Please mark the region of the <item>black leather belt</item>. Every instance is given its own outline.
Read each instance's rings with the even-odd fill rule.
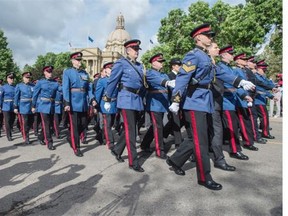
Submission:
[[[207,90],[211,88],[211,84],[205,85],[195,84],[197,85],[188,85],[187,92],[187,96],[190,97],[191,97],[193,93],[194,93],[196,89],[200,88],[204,89],[208,89]]]
[[[122,89],[126,90],[135,94],[139,94],[140,93],[140,89],[136,89],[122,85],[121,83],[119,86],[119,90],[123,90]]]
[[[207,84],[209,85],[196,85],[196,88],[209,89],[211,88],[211,84]]]

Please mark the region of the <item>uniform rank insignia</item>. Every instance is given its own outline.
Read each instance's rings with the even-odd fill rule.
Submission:
[[[105,96],[102,97],[103,101],[108,102],[112,101],[111,100],[111,98],[110,98],[105,95]]]
[[[194,70],[195,70],[196,66],[194,64],[193,66],[191,61],[186,62],[188,63],[182,65],[182,67],[184,70],[184,71],[188,73]]]
[[[180,103],[181,99],[181,97],[179,91],[178,91],[174,97],[173,102]]]

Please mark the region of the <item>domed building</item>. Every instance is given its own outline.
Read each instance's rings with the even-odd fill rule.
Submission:
[[[125,30],[124,23],[124,16],[120,14],[117,18],[117,24],[116,29],[112,32],[110,34],[107,41],[104,51],[118,52],[123,55],[124,55],[124,49],[123,45],[126,41],[131,39],[129,33]]]
[[[94,74],[99,73],[104,63],[111,61],[115,62],[118,59],[122,57],[120,56],[125,56],[124,44],[126,41],[131,39],[130,35],[129,34],[125,29],[125,23],[124,16],[121,14],[117,17],[116,22],[116,26],[115,30],[110,33],[108,38],[104,49],[100,50],[98,47],[94,48],[88,48],[90,47],[84,48],[72,48],[71,52],[75,52],[80,51],[83,53],[83,61],[86,65],[86,70],[90,75],[92,78]]]

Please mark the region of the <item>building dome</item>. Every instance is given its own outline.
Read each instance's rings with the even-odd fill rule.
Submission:
[[[115,30],[112,32],[110,34],[107,40],[106,46],[105,47],[105,51],[109,51],[118,52],[123,55],[124,55],[124,47],[123,45],[126,41],[131,39],[130,35],[129,34],[125,29],[125,24],[124,17],[121,13],[117,18],[116,20],[117,24]]]

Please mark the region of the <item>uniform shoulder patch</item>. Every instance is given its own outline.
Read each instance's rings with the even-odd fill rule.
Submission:
[[[188,62],[183,64],[182,67],[184,70],[184,71],[188,73],[196,69],[196,66],[191,63],[193,62],[189,61]]]

